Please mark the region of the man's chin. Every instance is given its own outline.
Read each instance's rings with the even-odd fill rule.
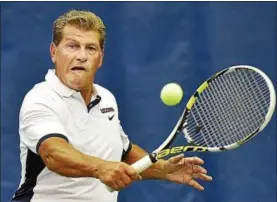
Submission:
[[[77,91],[81,91],[83,87],[80,83],[67,82],[67,86],[71,89]]]
[[[80,84],[72,84],[71,83],[70,88],[78,92],[84,90],[88,89],[88,86],[87,86],[83,84],[82,85]]]
[[[78,92],[83,90],[85,88],[78,86],[72,86],[72,89]]]

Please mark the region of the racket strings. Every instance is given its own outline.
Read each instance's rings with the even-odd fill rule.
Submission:
[[[219,114],[218,113],[219,109],[220,111],[220,105],[218,108],[214,108],[215,111],[215,113],[209,113],[206,114],[206,116],[205,122],[208,120],[216,120],[212,122],[210,126],[206,126],[208,127],[203,129],[205,130],[202,132],[207,132],[208,129],[211,130],[210,136],[206,136],[208,141],[207,145],[213,144],[213,145],[217,144],[217,139],[215,138],[214,137],[216,133],[215,128],[219,121],[220,123],[221,121],[220,117],[215,117],[216,113]],[[211,110],[206,107],[208,106],[204,104],[207,102],[211,102],[212,105],[216,104],[214,99],[211,99],[211,98],[208,92],[207,91],[206,96],[203,96],[203,100],[199,105],[203,103],[203,109],[202,107],[198,107],[194,109],[198,110],[198,115],[206,113],[204,112],[209,110]],[[202,138],[200,135],[199,138]],[[209,92],[212,93],[212,91]],[[221,130],[221,128],[218,129]]]
[[[208,88],[204,92],[200,94],[188,117],[188,125],[187,130],[189,135],[196,144],[209,147],[219,147],[237,142],[245,138],[261,125],[268,109],[270,98],[270,94],[266,83],[260,75],[247,70],[241,70],[228,73],[218,78],[210,83]]]
[[[236,134],[240,135],[241,136],[233,136],[235,139],[231,142],[236,141],[240,140],[244,138],[245,137],[241,135],[243,134],[249,134],[253,131],[251,131],[247,130],[252,128],[247,126],[249,126],[249,124],[249,123],[242,122],[239,120],[240,122],[238,123],[242,123],[238,129],[243,129],[245,130],[244,133],[241,132],[243,131],[233,131],[237,133]],[[243,109],[239,109],[241,113],[243,112],[244,114],[248,114],[248,110],[251,110],[246,108],[247,109],[241,108]],[[250,104],[246,102],[250,100],[249,99],[246,99],[238,102],[240,103],[244,101],[247,105],[244,106],[250,106],[252,105],[248,105]],[[241,82],[238,82],[237,85],[242,88],[240,88],[245,93],[245,88],[241,87]],[[232,88],[235,90],[235,91],[237,95],[237,90],[236,88]],[[254,117],[257,121],[257,117],[255,116]],[[255,109],[256,108],[255,105],[253,105]],[[247,117],[247,119],[248,119],[252,117]],[[256,125],[254,125],[256,129],[257,128]],[[254,122],[254,124],[257,123],[258,122]],[[240,80],[239,81],[242,79],[240,78],[239,78]],[[252,125],[252,124],[250,125],[251,127]]]
[[[222,100],[223,104],[218,106],[217,114],[216,114],[214,118],[213,117],[215,123],[213,126],[215,127],[219,125],[225,124],[228,127],[220,127],[218,132],[222,134],[224,134],[227,132],[229,123],[232,122],[234,122],[233,117],[228,113],[224,113],[224,107],[226,107],[227,111],[229,111],[234,110],[233,105],[230,105],[226,102],[228,101],[224,99]],[[221,83],[215,83],[216,88],[210,92],[211,96],[209,97],[211,98],[217,94],[218,94],[223,97],[225,95],[223,95],[217,90],[220,88],[222,88],[222,86],[217,86]],[[216,146],[217,144],[218,146],[218,142],[222,141],[216,137],[216,133],[212,133],[214,134],[211,134],[211,138],[213,138],[217,140]],[[229,120],[228,124],[227,122],[226,124],[225,120]],[[220,85],[224,85],[224,83],[223,83]],[[208,95],[209,95],[208,91],[207,94]],[[218,103],[214,103],[215,105]],[[218,120],[220,121],[217,121]]]
[[[249,124],[250,123],[245,124],[247,123],[243,124],[244,123],[243,121],[241,127],[237,127],[243,129],[245,129],[246,130],[246,134],[250,134],[252,132],[247,130],[250,128],[249,126],[248,128]],[[244,112],[242,113],[247,114],[249,109],[245,108],[247,109],[242,109],[244,108],[238,110],[241,110],[238,112]],[[245,99],[247,100],[244,100],[247,105],[245,106],[252,106],[248,104],[250,103],[246,103],[250,100],[249,99]],[[238,134],[242,134],[242,132],[240,131],[234,131]],[[235,139],[235,141],[239,140],[243,138],[245,137],[243,136],[238,137],[241,138],[239,139]],[[238,86],[242,87],[241,86],[240,81],[238,84],[237,82]],[[245,93],[245,92],[244,88],[240,88],[243,89],[244,93]],[[256,108],[255,105],[253,105],[255,109]],[[253,117],[256,118],[257,121],[257,117],[255,116]],[[238,89],[234,88],[235,91]],[[238,102],[241,103],[241,100]],[[252,125],[252,124],[250,125],[251,127]],[[240,77],[239,79],[241,79]],[[247,118],[249,118],[248,116]],[[241,123],[240,121],[239,123]],[[237,95],[237,92],[236,93]]]
[[[268,108],[269,104],[269,102],[267,105],[266,100],[270,100],[270,95],[268,90],[266,93],[267,85],[262,83],[260,84],[257,83],[261,81],[261,79],[255,78],[253,74],[251,74],[247,76],[249,76],[249,80],[246,81],[247,84],[251,87],[251,91],[253,96],[253,102],[257,103],[255,104],[257,105],[251,105],[251,101],[249,104],[249,98],[244,101],[248,102],[247,105],[248,107],[252,107],[254,109],[248,108],[246,112],[247,114],[248,110],[252,110],[256,112],[257,113],[250,114],[253,116],[255,123],[258,125],[255,125],[256,129],[261,122],[255,121],[255,120],[259,120],[260,117],[264,117],[266,114],[267,110],[258,110],[265,107]],[[246,76],[247,72],[242,72],[243,75]],[[255,91],[257,91],[256,93],[252,93]],[[242,89],[244,89],[243,86]],[[251,80],[251,84],[250,82]]]
[[[216,125],[222,124],[223,121],[227,118],[229,118],[227,113],[221,113],[221,116],[216,116],[220,114],[220,112],[223,112],[223,105],[218,105],[217,109],[216,107],[215,109],[214,107],[215,113],[208,113],[207,115],[208,120],[215,120],[212,122],[210,127],[207,127],[207,129],[215,129]],[[214,94],[218,94],[218,92],[215,92],[219,87],[216,82],[212,84],[215,85],[215,88],[212,88],[211,91],[206,91],[206,97],[204,94],[203,99],[205,102],[209,102],[212,106],[213,105],[217,104],[215,99],[211,99],[216,95]],[[210,142],[207,144],[211,144],[212,141],[213,143],[213,145],[218,145],[218,142],[214,143],[214,141],[218,141],[217,137],[216,139],[216,134],[214,130],[212,130],[210,134],[209,139]],[[221,133],[226,133],[225,128],[220,127],[217,131]],[[222,100],[224,105],[226,104],[225,100]],[[204,105],[205,110],[207,111],[206,105]],[[229,108],[231,106],[227,105],[225,105]],[[200,135],[198,139],[202,137]],[[206,99],[207,97],[208,99],[208,100]],[[195,108],[196,110],[198,109],[196,108]],[[210,114],[211,116],[208,115]],[[200,104],[202,104],[201,102]],[[204,130],[203,132],[205,132]]]
[[[214,140],[209,138],[210,137],[202,136],[204,137],[198,136],[200,137],[194,137],[194,143],[195,141],[198,145],[198,140],[201,139],[199,140],[204,141],[205,144],[208,145],[211,143],[209,142]],[[191,113],[191,116],[192,114],[194,120],[198,120],[200,122],[204,123],[206,121],[205,118],[200,116],[200,117],[196,115],[202,114],[201,113],[203,112],[200,112],[196,113]],[[189,123],[189,127],[192,128],[196,128],[197,126],[197,122],[192,122],[194,123]],[[201,110],[201,108],[194,108],[197,110]],[[206,130],[206,128],[203,129]],[[199,145],[203,145],[201,144],[199,144]],[[196,132],[195,134],[197,134]]]
[[[237,120],[232,119],[237,117],[232,117],[230,113],[223,113],[225,112],[224,109],[226,106],[227,112],[231,111],[235,110],[234,109],[233,105],[229,105],[229,104],[226,99],[222,99],[223,104],[219,105],[220,111],[219,109],[218,114],[219,116],[221,126],[223,124],[227,125],[225,126],[227,127],[220,127],[220,131],[219,132],[223,134],[224,133],[226,133],[229,129],[229,127],[228,126],[235,121]],[[221,83],[215,83],[216,89],[215,87],[213,91],[211,91],[212,96],[216,96],[216,94],[218,94],[222,97],[226,96],[217,90],[224,87],[223,86],[226,84],[223,82]],[[216,138],[214,139],[217,139],[217,142],[220,142],[220,139]],[[214,133],[213,138],[217,136]],[[226,124],[226,120],[229,120],[228,124],[227,122]],[[218,122],[214,121],[218,124],[215,126],[219,125]],[[228,92],[229,91],[231,90],[227,88]],[[218,117],[215,117],[215,119],[218,118]],[[217,104],[216,102],[215,104]]]
[[[219,116],[219,121],[217,121],[217,126],[219,122],[219,124],[222,124],[222,118],[225,119],[226,119],[226,116],[229,114],[224,114],[224,112],[220,118]],[[222,129],[218,131],[221,133],[226,133],[226,128],[219,128]],[[207,144],[207,141],[204,142]],[[214,139],[213,137],[211,140]],[[219,109],[220,111],[222,110],[220,109]],[[231,118],[227,117],[228,118],[230,119]],[[214,134],[216,133],[211,133]],[[220,141],[219,139],[218,141]]]
[[[230,141],[232,142],[235,142],[244,138],[244,134],[249,134],[250,131],[247,131],[248,127],[248,123],[240,121],[240,117],[243,115],[247,115],[249,110],[251,106],[256,110],[256,105],[251,105],[251,101],[252,102],[253,102],[253,98],[250,96],[245,98],[241,96],[238,96],[236,102],[238,113],[239,113],[237,117],[238,119],[234,121],[237,122],[239,125],[238,129],[245,129],[246,131],[246,133],[242,133],[242,131],[231,131],[238,134],[238,136],[230,136],[234,138],[235,139]],[[233,90],[233,93],[237,95],[239,95],[239,91],[240,89],[244,94],[248,93],[244,90],[246,89],[241,85],[241,82],[237,82],[237,81],[241,81],[240,75],[238,75],[238,80],[233,81],[231,85],[230,84],[231,88],[230,90]],[[235,81],[236,83],[239,88],[239,89],[237,87],[233,85],[234,83]],[[241,107],[241,104],[239,103],[245,103],[245,106]],[[249,117],[247,116],[246,118],[251,121],[251,117]],[[253,118],[257,119],[257,118],[254,114]],[[228,124],[228,126],[232,125],[234,124]],[[227,82],[228,84],[228,79]],[[230,79],[232,79],[231,77]],[[250,91],[251,93],[251,90]]]
[[[250,74],[251,78],[250,79],[254,84],[255,86],[256,84],[256,88],[259,92],[259,96],[256,95],[258,94],[254,94],[256,97],[256,99],[261,99],[262,103],[263,102],[261,106],[259,107],[263,107],[263,105],[265,109],[267,109],[269,104],[270,98],[270,93],[268,89],[267,90],[267,86],[266,83],[260,81],[264,81],[260,79],[261,80],[256,79],[253,74]],[[266,110],[264,110],[260,112],[265,112],[266,114]],[[259,82],[261,83],[258,83]],[[264,93],[265,92],[267,93]]]
[[[226,118],[229,118],[227,113],[222,113],[221,112],[223,112],[223,105],[219,105],[217,108],[213,108],[215,109],[215,113],[211,115],[213,116],[211,117],[213,118],[209,117],[208,116],[209,120],[214,120],[211,127],[209,128],[214,128],[214,130],[217,125],[221,125],[224,124],[224,120],[226,120]],[[206,93],[206,95],[209,99],[210,100],[206,100],[204,95],[203,98],[207,102],[212,101],[211,104],[213,105],[218,104],[214,102],[216,101],[215,99],[211,99],[213,95],[219,92],[213,92],[216,91],[218,88],[217,83],[215,83],[213,84],[217,87],[215,88],[214,88],[209,92]],[[218,138],[214,138],[216,137],[216,134],[213,130],[209,137],[210,141],[218,141],[216,142],[217,143],[212,145],[218,145],[218,143],[217,142],[219,141]],[[227,132],[225,130],[226,128],[221,127],[217,129],[219,133],[223,133]],[[221,100],[224,102],[224,106],[226,103],[225,100]],[[221,113],[221,114],[221,116],[217,116],[216,115],[219,115]],[[226,105],[228,107],[229,109],[229,105]],[[215,115],[216,116],[214,117],[213,115]],[[211,144],[210,142],[209,144]]]

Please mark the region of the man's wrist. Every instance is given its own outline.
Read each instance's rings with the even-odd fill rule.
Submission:
[[[166,168],[165,166],[165,162],[167,161],[163,160],[160,160],[158,161],[145,171],[142,174],[143,179],[153,179],[166,180],[167,178],[167,173],[165,169]]]
[[[166,161],[162,159],[160,160],[159,161],[161,171],[163,174],[163,179],[166,180],[167,178],[166,162]]]

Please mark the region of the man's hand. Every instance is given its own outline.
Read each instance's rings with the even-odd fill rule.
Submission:
[[[205,169],[201,166],[205,162],[203,160],[197,157],[186,157],[185,159],[183,154],[176,156],[169,159],[163,162],[163,170],[165,174],[165,178],[166,180],[178,183],[185,184],[189,185],[199,190],[204,190],[204,187],[199,184],[195,179],[199,179],[207,181],[212,181],[212,177],[208,175],[207,174],[207,170]]]
[[[101,182],[108,186],[114,190],[118,191],[126,187],[134,181],[137,180],[141,180],[142,178],[131,166],[125,163],[121,162],[113,162],[105,161],[105,163],[101,164],[98,168],[97,174],[97,178],[101,180]]]

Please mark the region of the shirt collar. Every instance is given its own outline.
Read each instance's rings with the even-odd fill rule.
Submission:
[[[52,89],[62,96],[67,97],[69,97],[78,91],[71,89],[62,83],[58,77],[56,76],[55,71],[54,69],[49,69],[45,77],[46,82],[50,85]]]

